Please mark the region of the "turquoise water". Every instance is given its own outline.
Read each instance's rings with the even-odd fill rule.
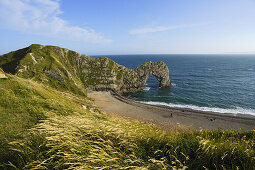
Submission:
[[[134,68],[142,64],[147,61],[164,61],[169,67],[172,86],[165,88],[158,88],[158,82],[154,76],[150,76],[145,89],[131,94],[128,97],[135,100],[151,104],[163,105],[200,110],[219,112],[223,113],[246,114],[250,114],[255,115],[255,55],[120,55],[116,56],[106,56],[116,62],[129,68]]]

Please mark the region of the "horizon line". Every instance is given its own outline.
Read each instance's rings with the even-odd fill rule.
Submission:
[[[104,56],[115,55],[255,55],[255,51],[254,53],[135,53],[119,54],[87,54],[85,55],[92,56],[102,56],[106,55]]]

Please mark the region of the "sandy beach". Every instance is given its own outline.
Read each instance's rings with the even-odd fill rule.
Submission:
[[[128,99],[124,97],[112,94],[109,92],[97,92],[93,91],[88,93],[88,96],[94,100],[94,104],[96,105],[104,111],[108,113],[114,113],[126,118],[139,120],[140,121],[154,124],[166,131],[181,128],[185,130],[191,130],[210,129],[215,129],[222,128],[220,129],[239,130],[251,130],[255,128],[255,116],[247,115],[237,115],[222,113],[206,112],[193,110],[189,109],[173,108],[168,107],[151,105],[145,104]]]

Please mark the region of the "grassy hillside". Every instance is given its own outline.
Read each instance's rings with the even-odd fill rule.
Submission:
[[[160,130],[152,125],[148,125],[135,121],[128,120],[119,117],[113,114],[108,114],[103,112],[91,105],[91,101],[84,96],[69,92],[61,92],[45,85],[34,81],[16,77],[8,74],[9,79],[0,79],[0,164],[3,169],[17,168],[18,169],[61,169],[65,168],[86,169],[136,169],[134,168],[157,169],[187,168],[194,169],[255,169],[255,131],[242,132],[238,131],[216,130],[211,131],[187,132],[176,131],[167,133]]]
[[[70,91],[80,95],[86,95],[86,91],[80,79],[72,70],[77,68],[69,63],[70,60],[79,56],[79,54],[73,51],[53,46],[47,46],[45,47],[38,44],[34,44],[26,48],[11,52],[7,54],[0,56],[0,67],[2,67],[5,72],[13,74],[23,78],[32,79],[38,82],[42,82],[54,88],[58,89],[62,91]]]
[[[121,84],[123,76],[123,71],[119,68],[124,68],[113,61],[105,57],[92,58],[88,56],[80,54],[74,51],[59,47],[55,46],[45,46],[37,44],[33,44],[26,48],[11,52],[7,54],[0,56],[0,66],[6,73],[10,73],[17,76],[28,79],[33,79],[34,81],[41,82],[49,86],[57,89],[63,91],[67,91],[75,93],[79,95],[86,95],[86,90],[89,86],[92,89],[99,88],[109,89]]]

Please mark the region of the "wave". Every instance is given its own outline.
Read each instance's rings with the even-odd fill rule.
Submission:
[[[204,111],[220,113],[231,113],[235,115],[238,114],[245,114],[254,115],[255,117],[255,110],[251,109],[246,109],[239,107],[237,107],[233,109],[216,108],[204,107],[197,106],[193,105],[177,104],[168,103],[160,102],[155,102],[151,101],[147,102],[142,101],[141,103],[149,104],[153,105],[157,105],[173,107],[178,108],[183,108],[195,110]]]
[[[146,87],[142,90],[147,91],[151,90],[150,89],[150,87]]]

